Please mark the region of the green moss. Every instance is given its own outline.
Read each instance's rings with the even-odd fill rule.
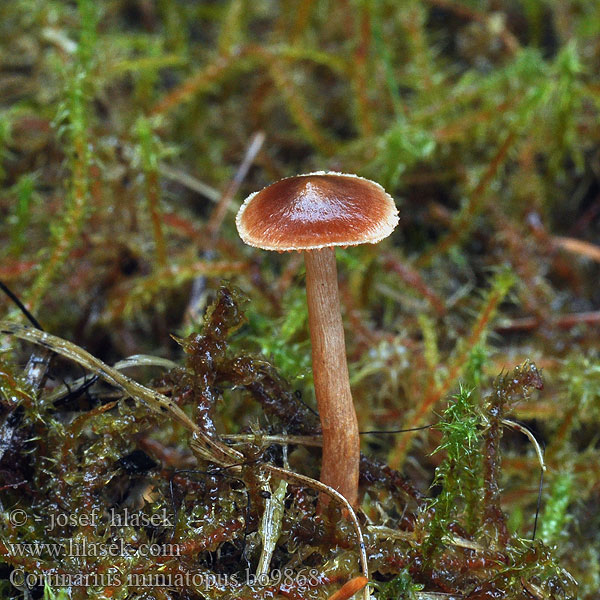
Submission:
[[[552,483],[541,520],[541,527],[540,536],[543,541],[549,545],[554,544],[566,535],[566,528],[570,518],[567,510],[573,494],[573,477],[569,472],[557,475]]]
[[[356,574],[355,534],[336,506],[327,516],[314,512],[317,492],[288,482],[278,539],[270,559],[270,568],[316,568],[318,579],[307,586],[263,588],[243,583],[245,569],[254,574],[263,550],[258,535],[267,502],[258,464],[284,464],[280,435],[296,435],[287,448],[290,470],[319,477],[318,418],[313,410],[311,361],[302,262],[295,254],[266,253],[243,245],[235,232],[234,211],[245,196],[281,177],[322,169],[357,173],[382,183],[400,207],[400,225],[391,237],[378,245],[338,250],[340,293],[353,395],[362,430],[398,432],[363,436],[362,522],[377,598],[443,593],[480,599],[574,598],[573,574],[581,600],[596,598],[598,586],[599,482],[598,239],[598,144],[600,33],[598,7],[591,2],[512,2],[352,0],[94,2],[15,0],[0,5],[0,276],[47,329],[109,363],[144,353],[118,368],[173,400],[164,416],[128,394],[103,380],[82,382],[81,352],[64,344],[43,378],[30,377],[44,349],[2,333],[0,340],[0,596],[23,597],[5,578],[19,566],[36,575],[58,571],[101,573],[117,566],[124,574],[166,572],[238,575],[242,583],[202,588],[196,584],[145,588],[127,583],[68,590],[69,598],[262,598],[269,594],[324,599]],[[182,543],[182,558],[9,556],[5,544],[75,541],[110,541]],[[48,532],[44,526],[56,513],[76,514],[136,506],[145,514],[176,513],[175,527],[66,528]],[[245,465],[215,472],[211,462],[194,458],[184,426],[189,417],[217,441],[232,433]],[[547,471],[534,542],[539,462],[530,441],[510,423],[523,423],[544,446]],[[249,142],[261,130],[266,140],[243,178],[240,170]],[[13,528],[8,515],[14,507],[43,519]],[[23,319],[3,295],[0,316]],[[66,586],[54,585],[31,594],[60,597]],[[210,307],[195,323],[200,306]]]
[[[417,593],[422,590],[424,586],[421,584],[415,584],[412,580],[407,570],[403,570],[400,574],[390,581],[384,584],[378,586],[378,593],[377,597],[383,600],[392,600],[400,598],[408,600],[415,600],[419,597]]]
[[[434,513],[428,538],[425,545],[425,554],[428,555],[442,548],[444,534],[448,534],[450,522],[459,520],[467,532],[473,534],[481,524],[481,498],[483,494],[482,457],[482,418],[474,404],[469,390],[461,388],[460,392],[454,397],[444,412],[441,421],[437,426],[443,434],[443,440],[436,452],[444,451],[446,455],[441,466],[436,469],[433,485],[441,487],[441,491],[431,503]]]

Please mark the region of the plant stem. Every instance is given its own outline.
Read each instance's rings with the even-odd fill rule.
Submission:
[[[350,389],[343,326],[341,318],[334,247],[305,252],[307,301],[312,351],[312,361],[315,392],[322,426],[323,442],[323,453],[321,473],[321,482],[339,491],[353,506],[357,504],[360,445],[357,420]],[[328,501],[321,497],[322,504]]]

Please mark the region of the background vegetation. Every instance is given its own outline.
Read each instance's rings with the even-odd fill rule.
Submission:
[[[245,430],[315,434],[308,337],[301,256],[260,252],[241,244],[232,217],[243,196],[282,177],[321,169],[355,173],[381,182],[397,201],[402,221],[392,237],[379,245],[339,251],[338,264],[353,392],[362,431],[437,426],[395,435],[370,434],[363,437],[364,520],[376,597],[563,598],[595,599],[600,588],[600,444],[600,361],[598,338],[600,323],[600,4],[592,0],[336,0],[102,0],[16,0],[0,3],[0,277],[22,300],[47,331],[73,342],[110,364],[130,355],[146,354],[174,361],[127,371],[141,382],[150,382],[220,434]],[[41,527],[10,528],[5,512],[17,505],[42,514],[139,503],[149,513],[171,506],[170,469],[196,467],[180,428],[99,382],[82,391],[73,381],[84,375],[74,363],[55,358],[41,394],[23,368],[35,348],[4,335],[0,360],[2,457],[0,472],[2,578],[19,565],[34,573],[57,569],[56,560],[9,557],[5,543],[41,540]],[[176,498],[181,507],[176,536],[189,552],[176,569],[234,573],[256,563],[261,550],[257,532],[265,501],[264,486],[248,468],[243,486],[223,476],[180,476]],[[317,565],[324,579],[311,590],[270,590],[282,597],[326,597],[356,571],[351,532],[336,515],[314,519],[314,492],[295,490],[288,499],[274,565]],[[70,591],[71,597],[202,598],[200,590],[140,590],[119,587]],[[545,447],[546,472],[536,542],[532,542],[539,478],[536,450],[522,431],[506,428],[501,419],[523,422]],[[53,534],[58,539],[168,539],[172,532],[131,530],[97,533],[73,528]],[[292,469],[317,477],[319,451],[299,447],[289,455]],[[263,597],[264,589],[213,589],[207,597]],[[73,571],[105,569],[107,560],[71,561]],[[150,571],[153,563],[121,559],[124,572]],[[2,295],[2,317],[24,322],[22,314]],[[24,597],[5,581],[3,598]],[[205,324],[201,315],[218,298]],[[271,460],[283,460],[278,446]]]

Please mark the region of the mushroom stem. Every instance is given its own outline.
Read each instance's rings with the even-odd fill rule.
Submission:
[[[343,495],[353,507],[357,505],[360,449],[358,425],[350,388],[343,327],[340,310],[335,252],[334,246],[305,252],[307,301],[312,352],[312,361],[315,392],[322,426],[323,444],[321,482],[335,489]],[[321,503],[326,504],[327,500],[321,497]]]

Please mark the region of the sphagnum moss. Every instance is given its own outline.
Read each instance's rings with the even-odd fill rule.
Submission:
[[[314,413],[300,263],[292,256],[261,257],[237,242],[231,211],[209,244],[212,256],[204,257],[211,204],[230,186],[251,137],[262,130],[267,140],[240,186],[238,199],[276,179],[316,170],[352,171],[381,183],[399,203],[403,218],[393,243],[339,254],[339,278],[352,391],[363,431],[434,425],[418,432],[365,436],[361,461],[361,519],[375,596],[446,594],[474,599],[596,597],[599,585],[598,446],[599,209],[597,172],[600,27],[594,3],[474,3],[427,0],[255,2],[32,2],[0,2],[0,278],[23,299],[48,331],[82,347],[110,365],[128,355],[150,354],[181,366],[161,373],[138,357],[128,373],[170,397],[189,419],[219,440],[226,433],[244,433],[245,466],[217,471],[193,459],[182,426],[151,412],[106,383],[80,383],[81,369],[68,360],[54,358],[40,391],[29,389],[23,365],[40,354],[31,346],[2,335],[0,412],[1,596],[24,597],[9,581],[10,573],[103,573],[114,567],[123,573],[195,573],[204,576],[255,574],[262,550],[256,533],[264,514],[266,487],[256,476],[259,459],[270,465],[283,465],[282,435],[296,438],[288,448],[289,469],[315,477],[319,473],[318,418]],[[356,533],[334,504],[332,513],[314,517],[315,491],[290,483],[270,568],[317,569],[303,589],[213,582],[207,591],[189,580],[182,588],[111,585],[69,589],[69,597],[263,597],[267,594],[325,598],[357,575]],[[207,305],[239,307],[238,295],[218,291],[222,277],[247,292],[246,320],[222,327],[209,315],[204,325],[184,321],[193,279],[206,276]],[[51,555],[39,542],[178,543],[181,557]],[[498,411],[528,427],[545,447],[546,473],[536,540],[531,542],[537,501],[538,459],[527,438],[498,424]],[[174,525],[106,528],[106,510],[176,515]],[[83,524],[47,531],[50,516],[88,514],[98,507],[102,527]],[[528,376],[527,358],[542,372],[546,388],[522,399]],[[470,430],[474,446],[442,448],[462,427]],[[14,508],[43,519],[14,526],[8,517]],[[3,298],[3,317],[22,318]],[[63,587],[58,582],[45,593],[59,596]],[[577,593],[567,571],[580,583]]]

